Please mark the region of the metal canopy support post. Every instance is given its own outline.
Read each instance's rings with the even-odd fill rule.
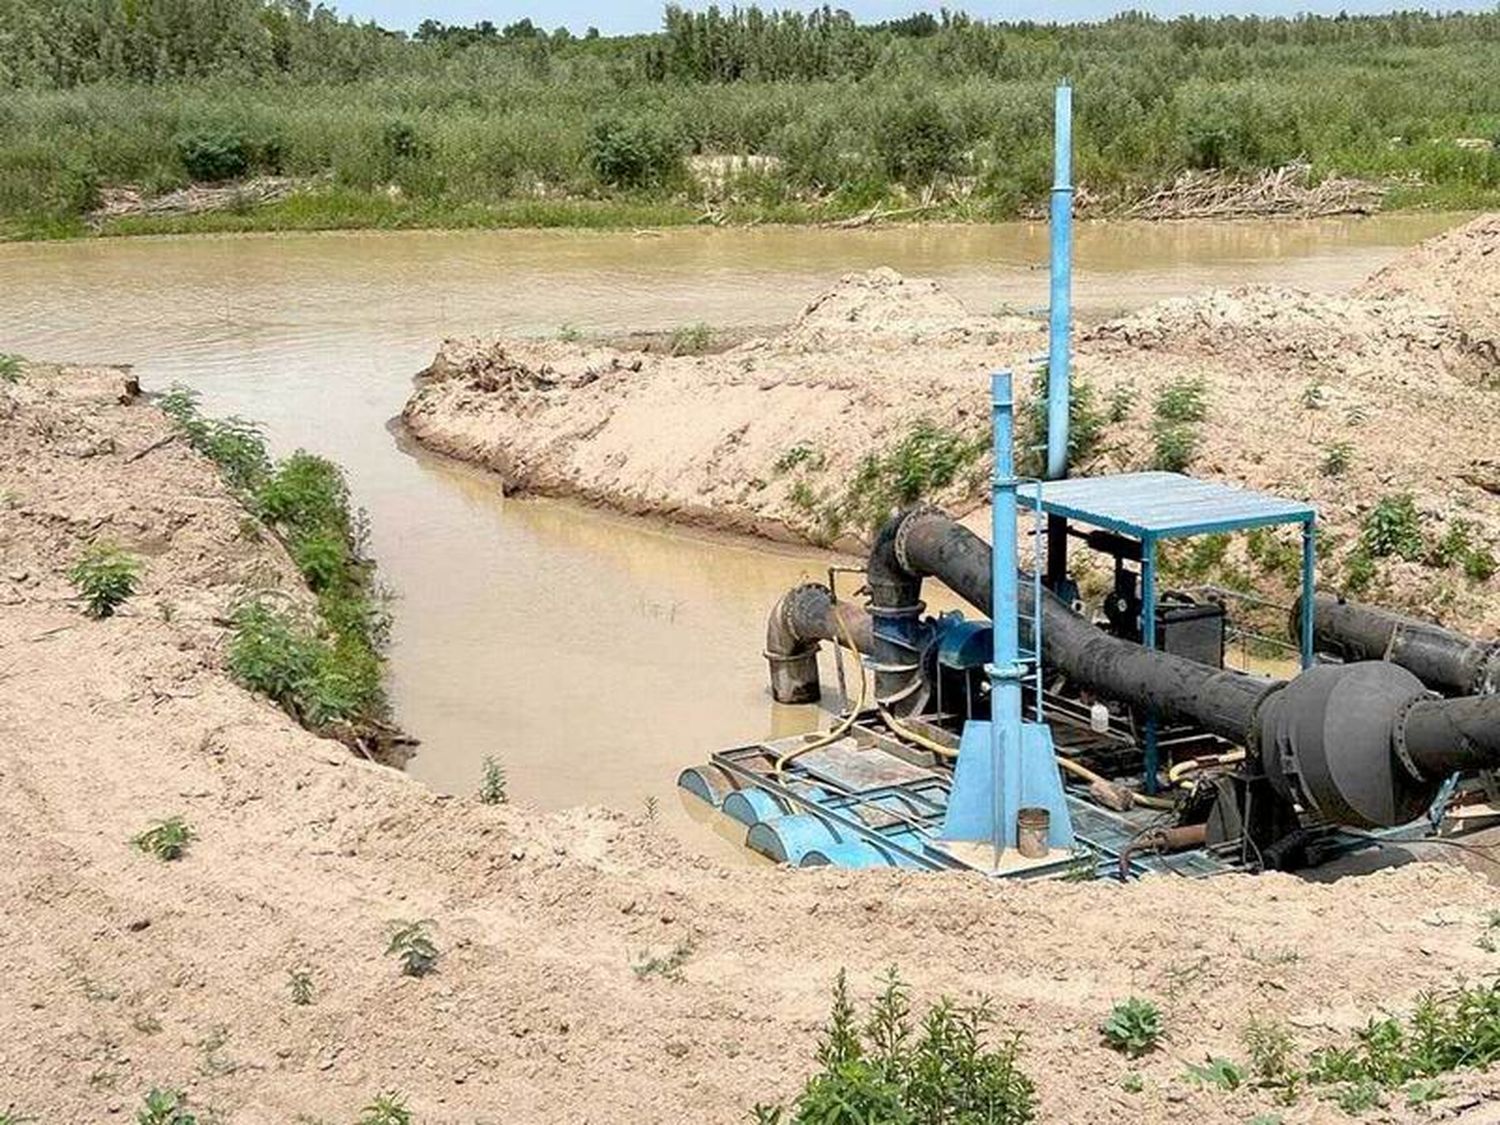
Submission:
[[[1141,539],[1141,633],[1143,647],[1152,650],[1156,649],[1157,599],[1156,577],[1157,563],[1157,540],[1152,535]],[[1157,737],[1157,717],[1153,708],[1148,708],[1145,715],[1143,772],[1143,785],[1147,794],[1155,794],[1158,788],[1159,752]]]
[[[1315,661],[1314,642],[1314,630],[1315,614],[1306,608],[1314,605],[1316,581],[1316,515],[1309,515],[1303,522],[1302,581],[1301,605],[1304,609],[1300,616],[1300,645],[1301,667],[1305,670],[1311,667]]]

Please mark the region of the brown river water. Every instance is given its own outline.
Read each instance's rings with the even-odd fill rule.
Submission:
[[[978,311],[1037,308],[1046,302],[1046,227],[1034,224],[851,231],[784,229],[670,231],[665,233],[499,232],[292,235],[0,245],[0,350],[51,360],[133,363],[148,390],[180,382],[201,391],[205,410],[259,420],[277,453],[305,446],[344,465],[356,500],[369,511],[381,574],[398,596],[389,686],[399,722],[423,741],[409,771],[442,792],[472,791],[486,754],[505,764],[512,798],[551,808],[594,802],[638,812],[653,797],[662,818],[695,847],[725,855],[728,849],[673,792],[676,773],[717,748],[815,725],[817,711],[771,704],[761,652],[766,611],[788,585],[825,574],[829,555],[677,530],[552,501],[504,499],[487,475],[411,449],[388,425],[445,334],[663,330],[698,321],[727,326],[781,324],[844,271],[882,266],[940,279]],[[1346,288],[1407,246],[1458,221],[1454,215],[1397,215],[1366,219],[1250,223],[1082,224],[1074,262],[1080,315],[1095,318],[1168,296],[1254,281],[1332,290]]]

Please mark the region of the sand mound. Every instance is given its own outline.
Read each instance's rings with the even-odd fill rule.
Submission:
[[[993,884],[960,875],[722,868],[685,852],[653,822],[587,808],[556,815],[434,796],[397,772],[362,762],[227,681],[216,665],[232,583],[291,571],[278,546],[237,533],[243,513],[205,461],[173,442],[155,410],[115,403],[116,374],[32,369],[15,389],[0,385],[0,553],[0,679],[0,900],[0,942],[9,958],[0,1018],[5,1107],[47,1123],[130,1120],[153,1085],[185,1089],[195,1113],[229,1125],[352,1120],[379,1090],[402,1090],[418,1122],[737,1122],[757,1103],[788,1099],[809,1072],[833,977],[846,967],[857,999],[868,1000],[884,967],[898,965],[919,1002],[990,995],[1002,1026],[1023,1033],[1021,1064],[1039,1085],[1038,1121],[1241,1122],[1274,1108],[1271,1090],[1217,1091],[1186,1080],[1183,1069],[1210,1054],[1244,1058],[1239,1036],[1250,1018],[1284,1023],[1303,1050],[1333,1043],[1381,1010],[1406,1008],[1421,992],[1490,973],[1494,957],[1479,947],[1494,893],[1472,873],[1421,863],[1322,886],[1284,875],[1204,881],[1163,877],[1132,884]],[[81,544],[106,535],[150,556],[145,589],[109,621],[87,621],[69,600],[64,572]],[[1170,1034],[1161,1050],[1131,1062],[1103,1046],[1095,1028],[1113,1002],[1136,994],[1161,1004]],[[393,919],[427,918],[441,957],[431,977],[403,978],[385,950]],[[163,864],[127,844],[152,818],[182,814],[198,833],[182,860]],[[679,980],[633,969],[686,943]],[[1494,1091],[1494,1079],[1469,1075],[1447,1083],[1464,1105]],[[311,973],[313,1003],[293,1005],[287,975],[295,967]],[[1306,1097],[1286,1120],[1324,1120],[1331,1110]],[[1144,1076],[1137,1094],[1120,1087],[1127,1071]]]
[[[975,316],[938,285],[879,270],[848,276],[813,301],[789,330],[712,356],[681,358],[521,340],[447,342],[404,415],[413,434],[434,448],[497,468],[508,488],[576,496],[622,509],[759,534],[860,546],[872,508],[850,500],[874,469],[897,460],[923,467],[910,435],[922,424],[981,445],[988,418],[987,372],[1006,365],[1018,371],[1021,409],[1031,389],[1027,373],[1046,340],[1041,322]],[[1080,378],[1115,415],[1079,472],[1130,471],[1152,466],[1152,408],[1172,380],[1202,379],[1209,403],[1191,472],[1314,501],[1326,530],[1322,582],[1341,587],[1366,513],[1384,497],[1411,491],[1433,543],[1462,520],[1480,546],[1500,552],[1500,484],[1494,450],[1500,448],[1499,365],[1481,341],[1486,317],[1500,316],[1482,295],[1500,292],[1500,256],[1486,251],[1500,218],[1472,224],[1405,256],[1407,280],[1432,276],[1424,291],[1385,292],[1379,275],[1355,298],[1258,285],[1167,301],[1080,333],[1075,355]],[[1470,630],[1500,629],[1500,579],[1467,579],[1458,569],[1386,562],[1366,597],[1444,616]],[[926,498],[965,513],[982,502],[987,460],[980,454]],[[1285,576],[1255,574],[1273,595]]]
[[[1469,344],[1493,365],[1500,365],[1500,215],[1490,214],[1420,244],[1378,272],[1356,290],[1358,295],[1370,297],[1408,297],[1448,309],[1468,338]]]

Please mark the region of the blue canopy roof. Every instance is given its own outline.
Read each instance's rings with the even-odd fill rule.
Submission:
[[[1145,472],[1043,482],[1040,491],[1040,511],[1145,540],[1219,532],[1229,532],[1287,523],[1311,523],[1316,517],[1316,509],[1308,504],[1229,485],[1168,472]],[[1018,500],[1028,508],[1038,507],[1035,487],[1021,485]]]

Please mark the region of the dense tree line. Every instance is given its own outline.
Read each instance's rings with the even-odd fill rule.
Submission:
[[[410,35],[352,21],[308,0],[0,0],[0,221],[17,215],[76,216],[96,202],[101,184],[129,182],[157,192],[197,179],[265,172],[323,178],[342,188],[444,208],[617,193],[694,203],[704,194],[686,165],[691,155],[750,154],[765,158],[731,187],[737,198],[772,216],[811,202],[852,209],[920,190],[964,201],[970,212],[1003,217],[1046,193],[1051,84],[1064,75],[1074,81],[1079,175],[1095,191],[1130,190],[1192,167],[1252,171],[1304,156],[1322,173],[1397,177],[1450,191],[1452,203],[1500,191],[1500,157],[1484,145],[1500,134],[1500,13],[1162,20],[1136,13],[1082,25],[984,22],[951,10],[863,26],[833,6],[803,12],[667,6],[659,33],[614,38],[545,27],[531,19],[457,27],[427,19]]]

